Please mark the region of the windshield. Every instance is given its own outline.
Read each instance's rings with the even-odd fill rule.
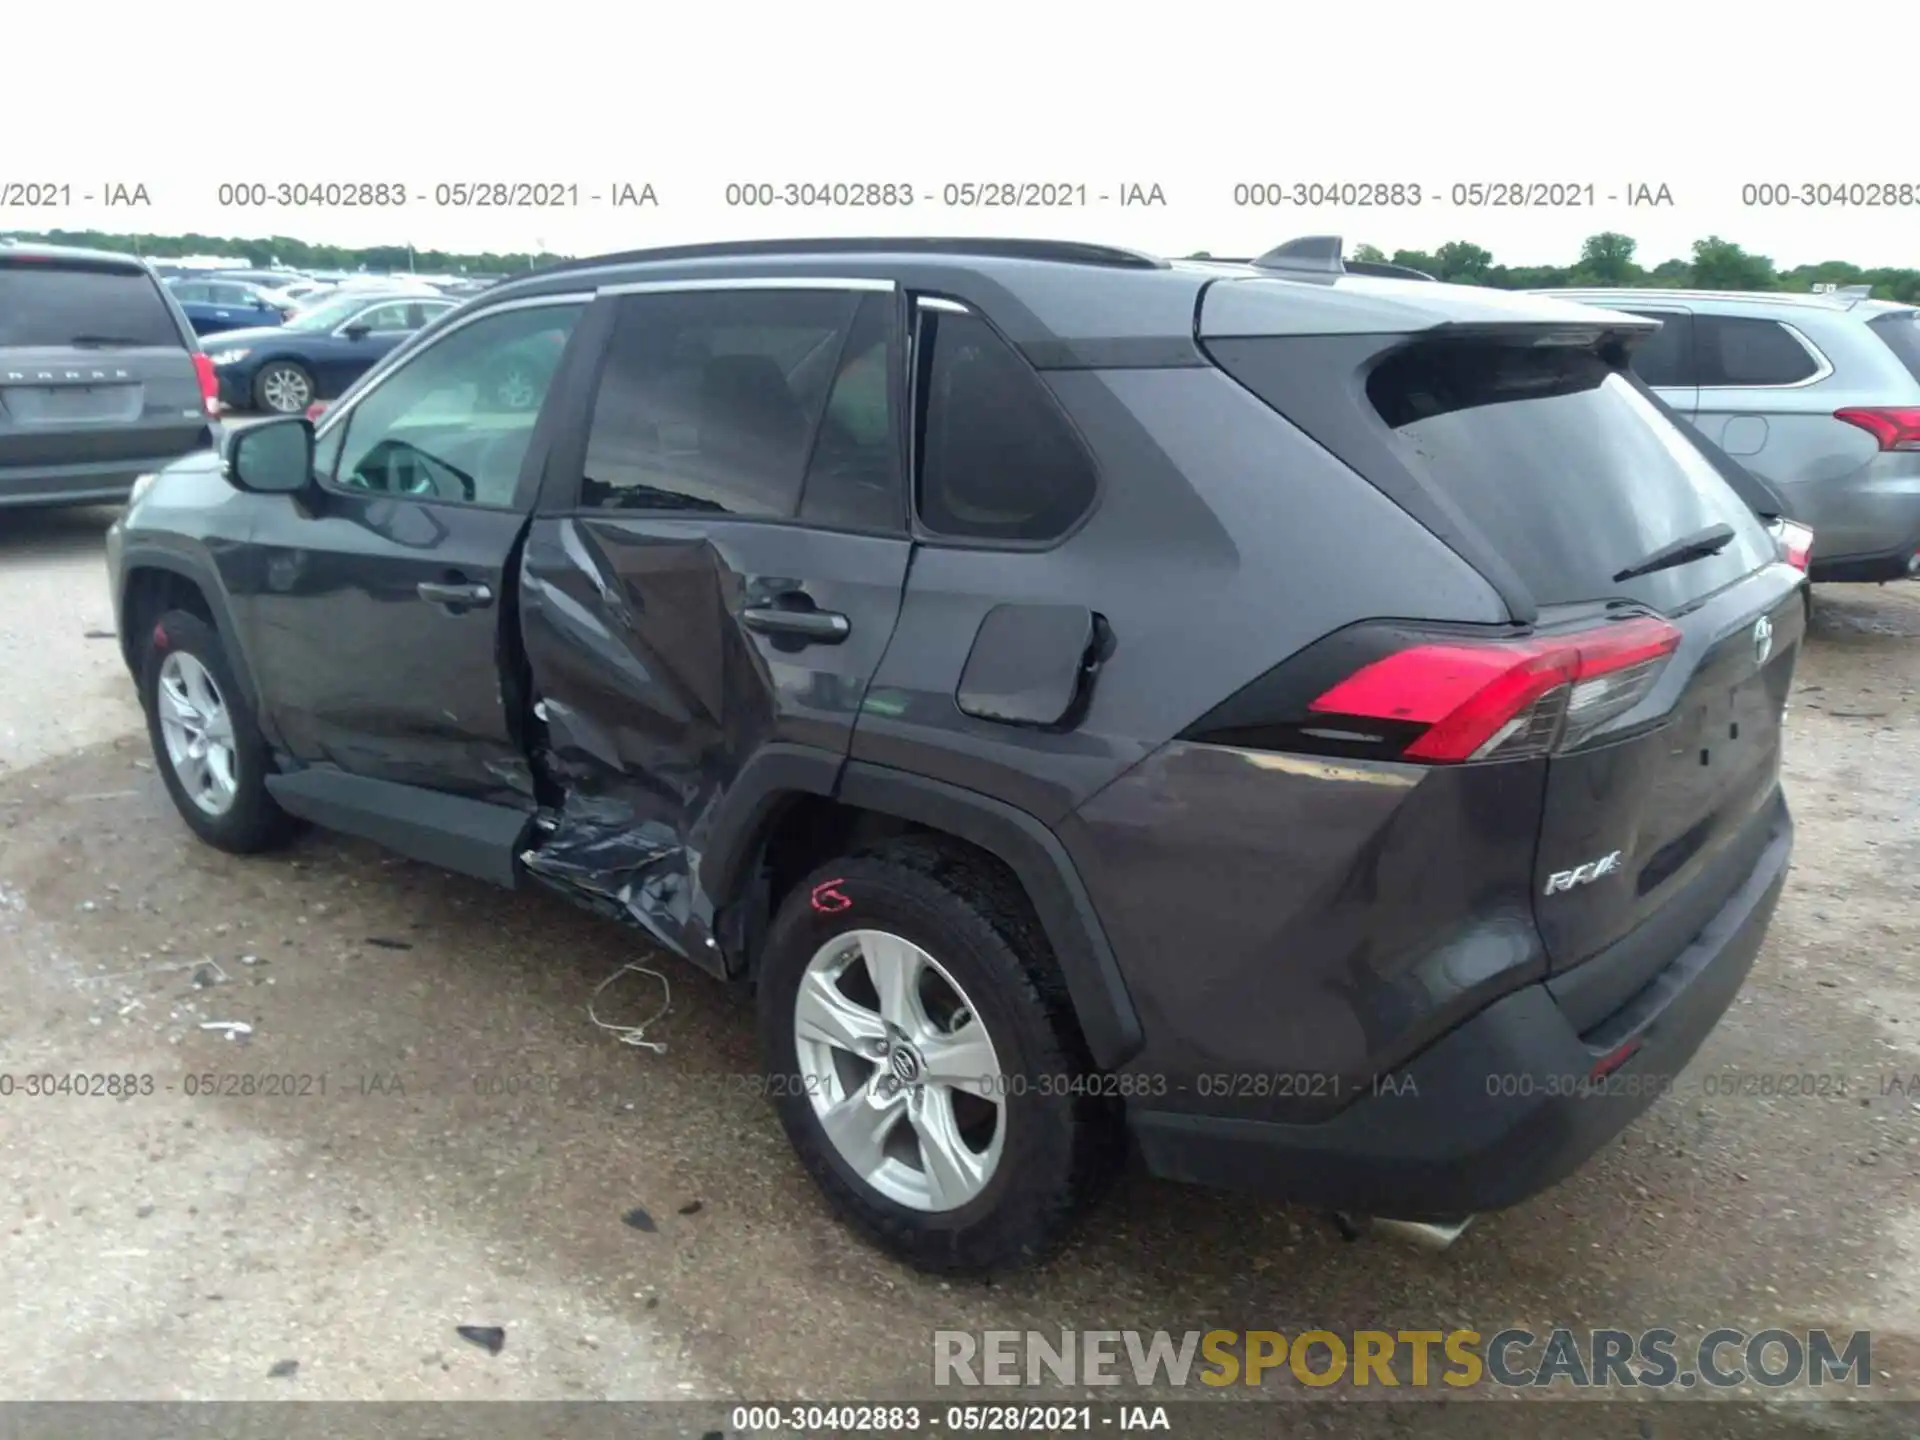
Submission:
[[[396,298],[372,293],[359,293],[351,295],[328,297],[298,312],[286,322],[285,329],[306,332],[318,332],[331,331],[352,318],[363,310],[384,299]]]

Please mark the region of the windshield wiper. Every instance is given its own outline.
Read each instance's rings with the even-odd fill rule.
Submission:
[[[1731,525],[1721,522],[1674,541],[1656,550],[1639,562],[1616,573],[1611,579],[1617,583],[1653,573],[1716,554],[1730,543],[1737,533]]]
[[[70,337],[67,343],[75,347],[146,347],[150,342],[143,339],[105,334],[82,334]]]

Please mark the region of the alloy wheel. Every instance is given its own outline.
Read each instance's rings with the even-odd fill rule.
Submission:
[[[304,374],[293,367],[276,366],[267,371],[261,381],[261,393],[269,408],[280,414],[302,414],[313,399],[312,386]]]
[[[211,817],[223,816],[234,804],[238,788],[238,760],[231,714],[216,682],[202,662],[182,650],[168,654],[160,667],[156,699],[158,716],[168,760],[183,789],[198,808]]]
[[[505,409],[519,411],[531,408],[538,398],[538,391],[532,376],[523,368],[514,368],[507,371],[500,379],[496,388],[498,402]]]
[[[800,1078],[822,1129],[842,1160],[879,1194],[918,1212],[946,1212],[962,1207],[983,1193],[998,1167],[1006,1135],[1006,1095],[995,1047],[980,1016],[958,983],[927,951],[899,936],[876,929],[842,933],[818,949],[802,975],[794,1006],[794,1033]]]

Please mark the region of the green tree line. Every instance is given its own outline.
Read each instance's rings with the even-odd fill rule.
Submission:
[[[1815,284],[1868,285],[1876,297],[1920,304],[1920,268],[1866,267],[1837,259],[1780,270],[1771,259],[1715,234],[1695,241],[1689,258],[1672,258],[1648,267],[1639,261],[1637,241],[1617,231],[1588,236],[1572,265],[1509,266],[1497,263],[1491,249],[1465,241],[1448,242],[1432,252],[1402,249],[1389,253],[1371,243],[1356,246],[1351,258],[1409,266],[1446,281],[1512,289],[1593,286],[1808,292]],[[466,274],[501,274],[526,270],[564,257],[521,253],[460,253],[392,245],[357,248],[318,244],[285,236],[245,238],[198,234],[156,235],[57,230],[31,234],[15,231],[19,239],[136,253],[157,260],[194,255],[243,256],[251,266],[278,264],[299,269],[393,271]]]
[[[1357,245],[1351,258],[1409,266],[1446,281],[1513,289],[1590,286],[1717,290],[1810,292],[1816,284],[1869,285],[1877,298],[1920,304],[1920,268],[1865,267],[1838,259],[1780,270],[1772,260],[1715,234],[1694,242],[1689,259],[1668,259],[1649,268],[1639,263],[1636,240],[1617,232],[1603,232],[1585,239],[1578,259],[1569,266],[1509,266],[1497,264],[1491,251],[1468,242],[1451,242],[1432,252],[1399,249],[1390,255],[1374,245]]]

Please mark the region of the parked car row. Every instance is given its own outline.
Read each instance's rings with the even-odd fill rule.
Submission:
[[[316,402],[337,396],[405,339],[457,305],[455,300],[368,289],[333,293],[308,308],[296,311],[283,324],[228,330],[207,340],[223,405],[284,415],[300,415]]]
[[[1633,353],[1632,368],[1674,411],[1779,494],[1784,511],[1814,530],[1811,576],[1816,581],[1880,581],[1920,574],[1920,308],[1844,293],[1792,295],[1589,289],[1540,292],[1657,320],[1661,328]]]
[[[462,299],[485,288],[487,282],[449,277],[429,278],[409,274],[391,275],[351,274],[312,276],[289,270],[218,269],[157,265],[155,269],[180,302],[197,334],[207,336],[229,330],[276,324],[330,296],[351,293],[412,294],[435,299]]]

